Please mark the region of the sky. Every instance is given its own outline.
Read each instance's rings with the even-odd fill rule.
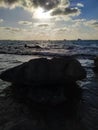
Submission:
[[[0,0],[0,40],[64,40],[62,39],[72,40],[80,38],[81,39],[89,39],[94,40],[98,39],[98,0]]]

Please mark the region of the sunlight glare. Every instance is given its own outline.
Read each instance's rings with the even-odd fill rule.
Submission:
[[[50,19],[51,18],[49,10],[48,12],[45,12],[43,8],[40,7],[36,9],[34,15],[35,18],[40,19]]]

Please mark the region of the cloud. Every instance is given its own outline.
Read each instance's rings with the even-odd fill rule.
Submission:
[[[51,21],[47,22],[49,21],[43,22],[39,22],[41,21],[37,22],[33,24],[33,28],[42,27],[53,27],[54,26],[54,22],[49,22]]]
[[[19,21],[18,23],[22,25],[32,25],[32,22],[26,21]]]
[[[50,25],[46,23],[37,25],[39,27],[48,27]]]
[[[0,0],[0,7],[6,7],[13,8],[17,5],[19,0]]]
[[[34,8],[41,7],[47,10],[49,10],[57,6],[60,2],[60,0],[0,0],[0,5],[2,6],[6,5],[4,6],[15,6],[13,7],[18,6],[20,6],[28,8],[32,8],[33,7]]]
[[[18,6],[19,7],[21,7],[26,10],[30,12],[32,15],[33,22],[27,21],[19,21],[18,24],[27,26],[32,25],[30,26],[34,27],[34,23],[39,20],[44,20],[46,24],[40,24],[38,25],[36,24],[37,29],[38,27],[47,29],[47,27],[51,28],[51,24],[47,25],[46,21],[49,21],[50,20],[54,22],[55,23],[59,21],[69,21],[71,17],[78,16],[81,12],[81,8],[78,8],[83,4],[79,3],[78,2],[77,7],[72,7],[70,1],[71,0],[0,0],[0,6],[8,8],[13,9]],[[37,10],[39,9],[43,9],[42,10],[42,13],[41,10]]]
[[[98,28],[98,20],[91,19],[93,20],[85,21],[84,24],[85,26],[94,27],[94,28]]]
[[[67,27],[63,27],[65,28],[57,28],[53,30],[57,33],[63,33],[67,31],[68,31]]]
[[[85,6],[81,3],[77,3],[77,6],[79,7],[83,7]]]
[[[2,19],[0,19],[0,23],[1,23],[5,20]]]
[[[76,8],[71,8],[70,5],[70,0],[0,0],[0,6],[11,8],[14,8],[18,6],[23,7],[23,8],[28,10],[32,12],[36,11],[37,10],[35,9],[40,7],[44,9],[44,12],[50,11],[52,12],[51,14],[52,16],[59,15],[69,15],[73,14],[71,15],[76,15],[80,13],[80,10],[79,9],[75,7]],[[83,6],[83,4],[79,3],[78,2],[78,6]]]
[[[39,6],[47,10],[49,10],[57,6],[60,2],[60,0],[33,0],[33,4],[35,7],[39,7]]]
[[[12,32],[19,32],[25,30],[23,29],[10,27],[0,27],[0,31],[1,30]]]
[[[21,30],[18,28],[6,27],[1,27],[6,30],[11,31],[17,32]]]
[[[92,19],[92,20],[85,22],[85,26],[87,26],[93,29],[94,30],[98,30],[98,20],[96,20]],[[98,35],[98,32],[97,33]]]
[[[90,34],[90,31],[93,32],[97,30],[98,31],[98,20],[93,19],[89,20],[83,19],[75,19],[77,20],[72,20],[71,24],[72,22],[72,25],[68,28],[71,28],[72,30],[72,28],[76,30],[76,28],[79,29],[80,33],[82,29],[83,31],[84,29],[84,34],[86,32]],[[98,32],[96,33],[98,34]]]
[[[10,5],[15,3],[19,1],[20,0],[1,0],[0,2],[3,3],[3,2]]]
[[[52,13],[50,14],[54,16],[57,15],[74,15],[72,16],[77,15],[81,14],[80,13],[80,10],[77,8],[70,8],[68,7],[63,10],[60,8],[58,8],[54,9]]]
[[[98,21],[96,21],[92,23],[92,26],[97,27],[98,27]]]

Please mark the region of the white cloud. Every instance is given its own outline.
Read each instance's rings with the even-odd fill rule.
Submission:
[[[85,6],[81,3],[77,3],[77,6],[79,7],[83,7]]]

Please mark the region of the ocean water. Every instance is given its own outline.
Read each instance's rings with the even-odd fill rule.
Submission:
[[[42,57],[53,58],[51,57],[58,56],[71,55],[78,59],[81,63],[83,67],[84,66],[88,73],[87,77],[89,77],[88,81],[88,83],[93,74],[91,73],[93,73],[90,68],[93,67],[93,60],[98,54],[98,41],[96,40],[92,40],[68,41],[2,41],[1,39],[0,44],[0,73],[5,70],[12,67],[16,66],[23,63],[24,62],[28,61],[31,59]],[[1,80],[0,84],[2,82]],[[0,86],[2,86],[1,84]]]
[[[79,108],[79,112],[81,119],[81,125],[85,126],[86,130],[98,130],[98,78],[93,72],[92,67],[94,66],[93,62],[94,56],[95,58],[98,54],[98,41],[96,40],[89,40],[67,41],[63,40],[65,41],[0,41],[0,73],[5,70],[12,67],[16,66],[30,60],[31,59],[42,57],[53,58],[51,57],[58,56],[71,55],[78,59],[79,61],[86,70],[87,72],[87,78],[77,83],[81,85],[79,86],[83,88],[83,93],[81,99]],[[10,84],[1,80],[0,80],[0,96],[5,96],[1,94],[3,90],[8,86]]]

